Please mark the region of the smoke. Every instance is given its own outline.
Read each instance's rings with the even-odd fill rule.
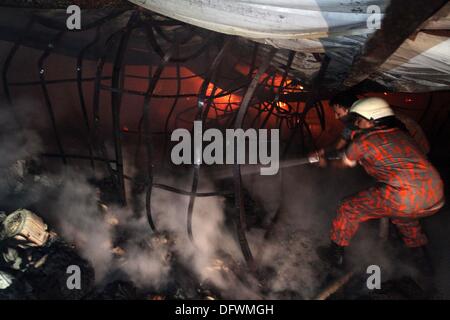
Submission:
[[[245,186],[255,200],[263,205],[268,213],[265,221],[270,221],[278,210],[280,214],[272,237],[264,239],[264,230],[252,228],[247,235],[258,268],[265,273],[265,289],[254,277],[245,275],[245,265],[234,232],[226,226],[225,205],[223,197],[196,197],[193,213],[193,243],[189,239],[187,233],[187,212],[189,197],[164,190],[154,188],[152,195],[152,214],[159,232],[155,234],[150,230],[145,211],[136,218],[128,208],[110,206],[106,212],[99,210],[98,191],[90,184],[86,173],[69,170],[58,176],[48,176],[56,188],[51,192],[52,200],[45,203],[45,209],[36,213],[52,223],[63,238],[75,245],[80,254],[91,262],[95,269],[97,282],[110,281],[116,273],[122,273],[141,287],[164,288],[174,273],[173,257],[203,283],[210,283],[220,290],[222,297],[235,299],[252,298],[312,298],[318,291],[328,271],[326,266],[318,258],[315,251],[317,247],[328,243],[328,233],[339,199],[364,188],[372,182],[358,170],[323,170],[310,166],[282,170],[282,176],[249,176],[244,179]],[[27,121],[21,121],[24,130],[18,130],[16,118],[8,108],[0,108],[0,150],[3,155],[0,160],[0,166],[9,172],[21,160],[36,157],[43,149],[42,141]],[[385,280],[400,270],[409,270],[407,265],[399,262],[392,263],[393,253],[376,244],[378,238],[364,223],[354,240],[350,253],[351,262],[355,264],[381,264]],[[190,190],[191,177],[158,174],[156,181],[185,190]],[[48,199],[50,188],[35,188],[29,190],[34,199]],[[18,180],[16,176],[9,179],[1,179],[0,192],[2,197],[9,194],[12,188],[9,182]],[[442,261],[438,265],[439,279],[448,280],[445,270],[449,261]],[[24,101],[19,108],[18,117],[30,111],[32,104]],[[215,190],[212,184],[202,178],[200,187],[202,192]],[[442,230],[442,239],[447,239],[447,234]],[[26,201],[19,206],[28,206]],[[127,170],[132,172],[126,162]]]
[[[97,282],[108,279],[108,275],[120,271],[142,288],[150,287],[159,290],[169,283],[173,270],[172,258],[174,257],[189,273],[183,276],[191,277],[191,272],[202,283],[208,283],[218,289],[223,297],[234,298],[260,298],[256,281],[243,282],[228,265],[231,260],[223,261],[223,253],[235,258],[234,263],[245,270],[240,251],[233,236],[225,226],[224,201],[223,197],[198,197],[194,204],[192,226],[194,241],[189,240],[187,232],[187,212],[189,197],[160,189],[154,188],[152,195],[152,215],[159,234],[151,233],[144,211],[137,219],[129,209],[117,207],[110,207],[107,215],[99,214],[96,201],[95,190],[80,178],[80,174],[72,174],[66,180],[53,210],[58,223],[58,229],[65,239],[75,244],[81,255],[90,261],[95,269]],[[159,177],[163,183],[188,191],[189,178]],[[114,256],[115,242],[119,232],[127,239],[118,245],[123,252],[118,259]],[[205,183],[201,186],[206,190],[212,190],[212,185]]]
[[[96,282],[100,283],[111,280],[109,276],[120,271],[127,275],[129,279],[139,284],[156,287],[163,285],[170,269],[167,259],[169,248],[160,244],[152,246],[151,232],[144,218],[134,219],[131,212],[126,208],[114,206],[99,208],[99,201],[98,191],[87,182],[87,177],[77,172],[66,172],[57,200],[50,205],[51,211],[51,219],[55,221],[56,229],[65,240],[75,245],[79,253],[91,263],[95,270]],[[121,232],[125,232],[127,237],[126,241],[117,246],[116,242],[117,238],[122,236]]]
[[[21,195],[32,196],[32,200],[22,198],[13,200],[10,208],[29,207],[38,208],[36,212],[67,241],[75,246],[78,252],[94,266],[97,284],[111,280],[119,273],[124,274],[139,286],[144,287],[162,288],[166,285],[172,271],[171,258],[174,254],[179,261],[202,282],[209,283],[222,290],[230,297],[255,297],[251,290],[239,280],[220,258],[220,253],[226,252],[230,256],[242,258],[235,240],[224,225],[224,199],[219,197],[196,198],[192,223],[194,236],[193,244],[187,237],[186,215],[189,197],[154,188],[152,199],[152,208],[154,218],[160,233],[154,234],[150,229],[144,211],[137,219],[128,208],[111,206],[105,211],[99,210],[99,199],[98,190],[88,182],[89,174],[74,168],[66,168],[57,174],[48,173],[28,176],[25,161],[39,156],[44,149],[40,138],[31,127],[34,123],[23,121],[29,118],[32,107],[30,103],[16,104],[14,114],[7,108],[1,108],[0,113],[2,158],[0,163],[4,171],[13,174],[1,188],[0,192],[3,197],[7,196],[19,186]],[[190,178],[158,177],[166,183],[185,190],[190,189]],[[212,191],[213,186],[203,181],[201,187]],[[23,115],[20,128],[16,120]],[[160,235],[166,233],[168,238]],[[27,179],[31,181],[23,183]]]
[[[328,265],[321,261],[317,255],[316,250],[319,246],[328,245],[331,222],[340,199],[345,196],[353,193],[369,184],[370,180],[365,177],[363,172],[357,171],[329,169],[325,170],[312,166],[284,169],[279,177],[264,177],[256,175],[251,177],[247,177],[244,182],[252,197],[258,200],[265,208],[267,212],[266,220],[271,220],[279,210],[279,214],[270,239],[262,240],[262,234],[251,235],[251,240],[256,251],[261,248],[259,254],[261,267],[274,271],[269,283],[272,298],[294,298],[308,299],[313,298],[324,284],[326,275],[330,272]],[[356,264],[361,263],[363,259],[358,253],[371,251],[366,248],[358,248],[356,254],[351,253],[352,263]],[[362,231],[359,240],[360,244],[367,244],[364,240],[371,237]],[[385,254],[381,252],[383,263]]]
[[[239,260],[234,262],[238,264],[243,263],[241,253],[233,236],[225,226],[224,206],[226,201],[221,197],[197,197],[193,209],[192,227],[193,237],[193,242],[189,241],[187,230],[187,213],[189,197],[162,190],[155,189],[152,198],[152,209],[154,213],[157,227],[175,236],[175,242],[172,249],[180,259],[184,266],[188,268],[198,277],[201,282],[209,283],[220,289],[222,295],[231,298],[256,298],[254,288],[249,288],[247,284],[243,284],[233,273],[222,259],[224,253]],[[165,177],[164,183],[186,190],[189,189],[190,181],[187,177],[183,179],[170,177]],[[213,190],[213,185],[203,180],[202,187],[204,191]]]
[[[145,287],[160,288],[167,284],[171,268],[170,263],[170,247],[166,238],[155,238],[152,245],[143,246],[138,243],[131,243],[125,246],[124,248],[126,256],[123,263],[119,264],[119,269],[123,271],[132,281],[140,286]],[[142,221],[142,223],[146,223],[146,221]],[[148,233],[148,229],[144,232]]]
[[[0,169],[3,177],[0,181],[0,199],[3,205],[3,210],[12,210],[22,207],[38,209],[36,213],[42,216],[68,242],[74,244],[81,255],[90,261],[96,272],[96,281],[102,281],[115,267],[113,251],[114,247],[115,227],[113,222],[115,218],[123,219],[127,227],[134,227],[135,221],[126,218],[127,214],[126,210],[122,208],[112,208],[111,213],[103,213],[99,210],[98,197],[98,191],[88,181],[88,175],[84,172],[68,169],[58,174],[32,174],[28,172],[29,160],[38,159],[44,148],[41,137],[34,131],[35,126],[46,122],[36,112],[36,103],[29,99],[23,99],[14,103],[14,109],[5,104],[1,104],[0,111]],[[151,251],[138,248],[138,235],[149,234],[148,225],[140,223],[148,228],[144,231],[138,229],[127,248],[128,260],[133,263],[125,263],[119,266],[136,281],[152,280],[154,284],[159,284],[167,273],[167,268],[161,265],[162,260],[158,254],[157,248]]]
[[[50,177],[58,186],[52,201],[46,204],[45,211],[38,213],[52,222],[62,237],[75,245],[80,254],[94,265],[97,283],[111,280],[113,274],[122,273],[141,287],[163,288],[169,281],[174,267],[171,262],[172,256],[203,283],[208,283],[219,289],[223,297],[236,299],[243,298],[261,299],[261,284],[253,277],[245,275],[245,263],[232,230],[225,226],[225,200],[221,197],[197,197],[194,206],[192,224],[194,242],[189,241],[187,230],[187,213],[189,197],[154,187],[151,200],[152,214],[159,233],[155,234],[150,230],[145,212],[141,212],[138,218],[127,208],[110,206],[105,213],[98,209],[98,191],[88,182],[88,175],[80,171],[66,170],[62,175]],[[246,183],[254,198],[265,206],[269,221],[283,202],[283,216],[277,225],[284,226],[273,238],[264,241],[262,229],[252,229],[248,234],[248,239],[258,267],[263,270],[272,269],[275,273],[268,281],[269,297],[276,298],[288,292],[295,292],[295,298],[307,298],[312,297],[323,279],[324,267],[318,263],[314,250],[321,234],[326,234],[328,214],[324,208],[326,203],[335,203],[336,193],[323,186],[330,186],[323,176],[314,173],[314,169],[284,175],[282,181],[279,176],[272,177],[256,176],[255,180]],[[11,123],[6,116],[1,118],[9,130],[5,146],[9,165],[19,159],[32,157],[42,150],[39,137],[32,131],[15,131],[8,127]],[[191,176],[176,177],[168,175],[157,175],[158,182],[186,190],[190,190]],[[34,189],[34,197],[47,198],[48,189]],[[215,190],[212,184],[202,178],[201,191]],[[134,171],[126,160],[127,172]],[[120,237],[127,238],[118,243]],[[224,260],[224,253],[230,258]],[[315,197],[319,191],[321,198]]]
[[[3,154],[0,158],[0,168],[8,167],[18,160],[32,157],[42,150],[42,142],[38,135],[30,128],[29,117],[33,118],[33,107],[35,104],[30,101],[24,99],[16,104],[13,109],[4,103],[0,104],[0,150]]]
[[[53,220],[56,220],[57,229],[68,242],[75,244],[81,255],[89,260],[94,266],[96,273],[96,279],[101,280],[106,274],[111,264],[113,256],[111,251],[112,247],[112,226],[107,223],[107,219],[99,213],[98,206],[96,199],[96,190],[78,175],[70,173],[66,173],[58,198],[55,202],[50,205],[50,209]]]
[[[42,149],[42,142],[39,136],[33,130],[30,125],[28,116],[33,117],[33,112],[35,105],[31,100],[23,99],[14,106],[14,109],[5,103],[0,103],[0,152],[2,156],[0,158],[0,174],[2,177],[0,180],[0,200],[5,206],[3,210],[7,209],[9,203],[15,201],[23,192],[26,184],[25,175],[26,171],[25,160],[33,159]],[[32,197],[22,197],[21,201],[24,205],[31,202],[35,199]]]
[[[98,208],[96,190],[86,182],[87,178],[79,173],[66,173],[57,199],[51,206],[51,219],[56,221],[57,230],[63,238],[75,245],[82,256],[90,261],[95,269],[97,282],[108,281],[109,276],[119,271],[142,288],[150,287],[159,290],[169,283],[173,266],[171,260],[173,256],[202,283],[208,283],[221,290],[221,294],[233,298],[255,298],[257,289],[243,283],[233,273],[221,258],[223,252],[234,257],[240,257],[241,253],[233,237],[225,226],[224,207],[224,199],[220,197],[200,197],[196,199],[193,211],[192,226],[194,241],[189,240],[187,232],[187,212],[189,197],[155,188],[152,194],[152,215],[158,230],[157,234],[152,233],[144,211],[137,219],[129,208],[110,206],[106,213],[101,213]],[[189,178],[183,179],[165,176],[159,178],[165,183],[188,191]],[[203,188],[211,190],[212,186],[204,183]],[[118,237],[127,238],[117,244]],[[115,256],[116,251],[121,251],[120,256]],[[242,260],[236,263],[243,264]]]
[[[261,240],[261,235],[257,234],[250,236],[254,249],[263,247],[262,253],[259,253],[261,266],[275,270],[274,275],[269,283],[273,298],[279,298],[282,291],[296,291],[300,295],[290,294],[287,298],[313,298],[324,282],[324,277],[331,270],[317,257],[316,248],[329,243],[329,231],[340,199],[373,185],[373,180],[360,168],[343,170],[331,169],[320,169],[313,166],[305,166],[282,170],[282,177],[246,176],[244,182],[246,187],[255,199],[264,206],[270,219],[280,207],[280,215],[275,227],[274,236],[265,241]],[[372,220],[360,224],[360,228],[345,252],[348,264],[361,270],[362,280],[365,281],[364,274],[369,265],[379,265],[382,273],[382,282],[407,276],[411,277],[427,290],[411,260],[411,253],[404,245],[399,235],[395,239],[395,226],[391,225],[392,232],[389,241],[382,243],[378,236],[378,220]],[[436,270],[435,285],[443,294],[448,296],[448,273],[443,271],[448,267],[448,232],[449,216],[443,212],[422,222],[430,239],[430,254],[434,261]],[[361,282],[361,288],[365,288],[365,282]]]

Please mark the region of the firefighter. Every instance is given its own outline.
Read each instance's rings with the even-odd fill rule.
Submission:
[[[329,105],[332,106],[336,119],[340,120],[344,125],[339,138],[329,147],[320,149],[316,152],[321,156],[331,158],[335,157],[336,152],[341,151],[352,139],[358,133],[358,128],[354,123],[354,116],[350,112],[351,107],[358,99],[358,97],[350,91],[344,91],[336,95],[329,101]],[[408,133],[412,136],[415,142],[424,153],[428,154],[430,150],[430,146],[427,137],[418,123],[410,117],[403,113],[399,112],[395,112],[395,117],[402,122],[397,124],[403,129],[406,129]],[[319,165],[323,166],[322,163]]]
[[[320,247],[317,252],[321,258],[330,262],[335,266],[344,267],[344,251],[357,231],[360,223],[368,220],[389,217],[397,227],[406,246],[410,248],[417,260],[422,262],[427,260],[425,248],[427,237],[423,232],[418,219],[432,215],[440,209],[444,203],[443,183],[438,172],[432,165],[399,120],[394,115],[393,111],[385,100],[381,98],[372,97],[361,99],[354,103],[349,112],[356,116],[355,124],[360,130],[346,148],[340,160],[329,162],[338,167],[353,167],[359,164],[363,166],[367,173],[377,180],[377,185],[344,199],[340,204],[330,232],[331,244],[326,247]]]
[[[349,114],[350,107],[359,99],[356,95],[348,91],[347,91],[336,94],[331,100],[330,98],[329,104],[333,109],[336,118],[342,122],[344,126],[340,136],[334,144],[327,148],[319,150],[319,154],[323,155],[329,152],[334,152],[334,150],[340,150],[346,146],[350,142],[354,132],[356,132],[357,127],[354,126],[353,116]]]

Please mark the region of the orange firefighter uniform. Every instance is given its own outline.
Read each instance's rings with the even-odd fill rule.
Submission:
[[[339,206],[336,217],[332,222],[331,240],[341,246],[348,246],[350,241],[357,231],[360,223],[372,219],[389,217],[398,228],[407,247],[418,247],[427,244],[427,239],[421,228],[418,219],[435,213],[444,205],[443,183],[438,173],[415,142],[411,136],[397,128],[388,128],[378,127],[374,129],[364,130],[356,135],[345,151],[345,155],[349,160],[359,162],[369,174],[379,182],[376,186],[360,192],[343,200]]]

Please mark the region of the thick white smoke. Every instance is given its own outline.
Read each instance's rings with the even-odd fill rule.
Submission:
[[[96,190],[78,175],[72,174],[67,174],[62,184],[59,196],[56,202],[48,206],[51,211],[52,219],[56,221],[58,230],[63,237],[69,242],[75,244],[81,255],[89,260],[94,266],[96,273],[96,279],[100,280],[104,277],[111,265],[112,259],[112,226],[107,222],[107,218],[99,213],[96,197]]]
[[[140,218],[135,218],[129,208],[111,206],[106,214],[98,209],[97,190],[87,182],[88,174],[66,170],[63,174],[52,177],[58,184],[52,201],[45,204],[46,212],[37,212],[45,219],[52,221],[63,238],[75,245],[80,254],[91,262],[95,269],[97,281],[107,281],[109,275],[118,270],[127,275],[137,286],[161,288],[170,280],[172,269],[170,255],[174,253],[185,267],[202,281],[211,283],[220,289],[223,297],[233,299],[289,296],[299,298],[311,298],[316,294],[326,275],[324,264],[319,261],[315,252],[316,246],[328,243],[328,231],[339,199],[365,187],[360,175],[345,171],[323,172],[316,168],[292,168],[283,172],[283,181],[276,177],[255,176],[252,180],[245,180],[245,185],[255,199],[265,207],[271,218],[282,204],[281,216],[276,226],[273,237],[264,241],[262,229],[252,229],[248,234],[250,245],[255,257],[257,266],[262,270],[273,270],[271,276],[266,276],[268,292],[264,293],[260,283],[251,277],[238,277],[222,258],[223,251],[234,258],[236,264],[243,270],[244,261],[232,230],[225,227],[225,216],[224,199],[220,197],[198,197],[195,202],[193,218],[194,244],[187,237],[186,217],[189,197],[155,188],[152,195],[152,209],[155,222],[159,230],[168,234],[167,238],[153,235],[143,211]],[[37,156],[43,149],[41,139],[25,124],[25,130],[17,130],[12,113],[5,108],[0,108],[0,150],[4,156],[0,160],[2,168],[8,168],[17,161]],[[377,241],[376,235],[359,231],[351,250],[359,261],[370,262],[374,256],[379,257],[378,262],[384,265],[387,276],[404,265],[399,263],[392,265],[389,255],[373,243]],[[190,190],[190,177],[159,176],[157,181],[186,190]],[[126,240],[117,249],[115,241],[121,230],[126,230]],[[32,198],[47,197],[48,189],[36,188]],[[202,179],[201,186],[203,191],[213,190],[213,186]],[[7,195],[9,186],[3,183],[0,187],[1,196]],[[443,270],[446,262],[437,266]]]

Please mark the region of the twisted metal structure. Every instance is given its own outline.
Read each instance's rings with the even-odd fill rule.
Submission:
[[[287,156],[291,151],[293,142],[300,136],[301,152],[307,152],[308,144],[314,144],[314,139],[307,116],[314,110],[321,125],[321,130],[325,129],[325,116],[323,106],[318,99],[319,88],[324,76],[329,60],[326,56],[316,57],[322,60],[322,68],[313,80],[293,78],[290,71],[297,52],[289,51],[284,64],[276,63],[274,58],[280,51],[270,47],[200,29],[138,9],[130,10],[114,10],[77,31],[68,31],[63,22],[44,17],[37,12],[32,14],[22,33],[18,35],[5,60],[2,70],[3,87],[5,96],[10,106],[15,107],[10,87],[40,86],[57,147],[58,153],[46,153],[41,156],[59,158],[65,166],[69,160],[88,160],[92,171],[102,170],[107,173],[113,182],[118,198],[122,204],[126,206],[125,179],[135,179],[124,173],[123,150],[124,134],[134,135],[137,146],[134,159],[136,167],[141,168],[143,177],[139,190],[145,194],[145,208],[150,228],[154,231],[158,229],[152,215],[151,205],[153,188],[157,188],[188,197],[189,201],[186,216],[186,229],[190,240],[195,240],[192,224],[196,197],[210,197],[233,193],[235,212],[233,219],[242,253],[251,269],[255,268],[252,254],[246,236],[246,227],[243,191],[240,168],[237,163],[233,169],[233,190],[219,190],[208,192],[199,192],[201,164],[194,161],[191,189],[187,191],[155,181],[156,154],[154,136],[163,136],[162,163],[167,163],[167,152],[169,148],[170,122],[175,124],[171,127],[192,126],[194,120],[201,121],[204,127],[219,129],[253,127],[286,129],[283,156]],[[87,135],[86,149],[78,154],[67,154],[53,106],[51,84],[76,83],[79,106]],[[12,82],[8,79],[12,64],[20,47],[26,42],[31,30],[38,25],[44,26],[54,33],[39,58],[37,68],[39,81]],[[78,49],[73,79],[48,79],[47,72],[52,54],[59,49],[64,38],[74,32],[84,32],[94,29],[93,38]],[[130,44],[137,39],[146,44],[149,56],[149,75],[145,77],[126,73],[126,66],[129,62]],[[121,116],[124,111],[123,96],[134,96],[143,98],[142,111],[137,131],[124,130],[121,125]],[[101,130],[103,122],[101,110],[106,105],[102,101],[105,92],[110,94],[110,112],[112,119],[111,137],[105,137]],[[172,101],[165,119],[151,117],[160,100]],[[105,25],[125,16],[127,20],[125,25],[104,36]],[[95,77],[84,77],[83,69],[86,59],[96,59]],[[147,88],[144,92],[128,88],[126,84],[129,78],[147,82]],[[184,93],[182,89],[184,82],[198,80],[200,84],[198,92]],[[162,81],[171,81],[172,93],[159,94],[156,89]],[[84,83],[92,83],[93,97],[87,96]],[[163,76],[168,67],[175,68],[175,76]],[[157,121],[163,122],[163,132],[157,132],[154,128]],[[112,155],[106,146],[108,140],[114,142]],[[182,75],[182,67],[193,71],[193,75]],[[107,63],[112,66],[111,73],[105,76]],[[206,70],[198,71],[198,65],[207,66]],[[98,52],[92,53],[94,47],[103,48]],[[196,104],[190,105],[188,101],[195,98]],[[241,50],[244,42],[247,50]],[[89,110],[91,100],[91,115]]]

